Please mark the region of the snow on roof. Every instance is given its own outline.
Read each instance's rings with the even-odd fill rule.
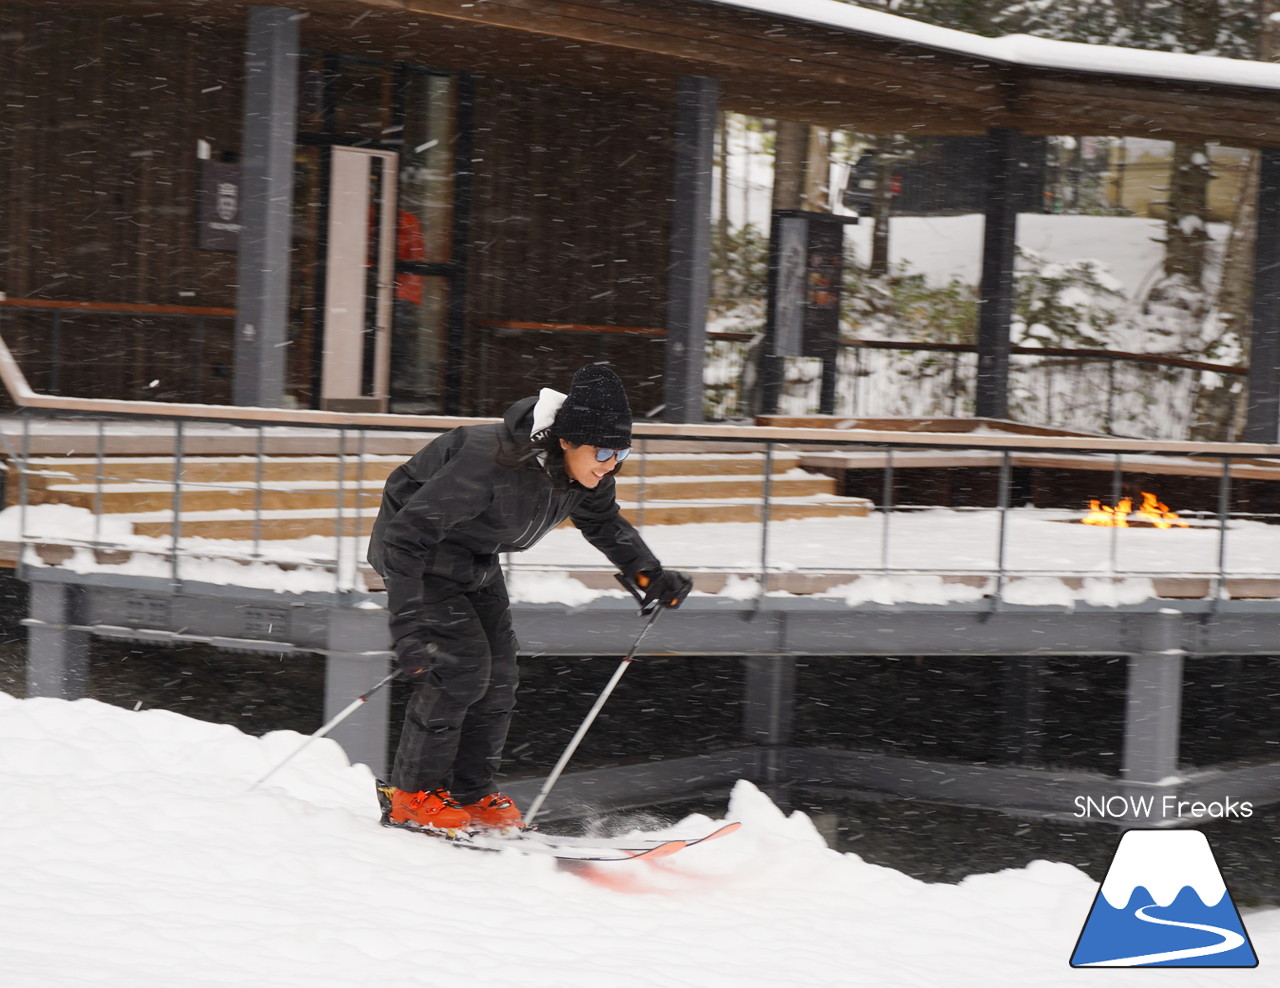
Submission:
[[[1010,35],[998,38],[988,38],[834,0],[708,0],[720,6],[733,7],[983,59],[1007,64],[1040,68],[1116,74],[1164,80],[1275,89],[1280,89],[1280,64],[1196,54],[1163,52],[1053,40],[1026,35]]]

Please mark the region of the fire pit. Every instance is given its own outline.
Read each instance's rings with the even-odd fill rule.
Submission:
[[[1104,527],[1131,528],[1155,528],[1160,529],[1193,527],[1173,512],[1151,492],[1141,492],[1142,505],[1135,511],[1132,497],[1124,497],[1114,507],[1102,504],[1098,499],[1090,499],[1088,513],[1080,520],[1082,524]]]

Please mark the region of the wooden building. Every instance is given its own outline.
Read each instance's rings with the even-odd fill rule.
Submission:
[[[1242,147],[1280,148],[1280,66],[1018,39],[982,39],[835,2],[792,5],[779,0],[300,0],[286,8],[255,7],[240,0],[6,0],[0,4],[0,258],[0,329],[37,387],[56,393],[225,403],[492,414],[508,400],[603,355],[625,374],[638,409],[665,406],[670,420],[699,419],[708,255],[712,132],[717,108],[872,132],[989,136],[988,218],[984,260],[979,414],[1002,416],[1007,377],[1009,300],[1016,213],[1006,200],[1013,132],[1204,138]],[[1252,439],[1276,438],[1280,287],[1264,274],[1255,311]],[[1262,196],[1280,198],[1280,163],[1264,153]],[[1259,271],[1271,272],[1280,234],[1264,221]]]

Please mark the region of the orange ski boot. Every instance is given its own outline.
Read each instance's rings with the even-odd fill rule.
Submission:
[[[383,825],[417,829],[430,829],[440,831],[466,831],[472,822],[470,814],[453,799],[447,790],[439,789],[428,791],[409,792],[381,784],[378,789]]]
[[[479,828],[498,830],[519,829],[523,827],[522,815],[512,800],[500,793],[493,793],[482,797],[475,802],[462,807],[470,816],[472,825]]]

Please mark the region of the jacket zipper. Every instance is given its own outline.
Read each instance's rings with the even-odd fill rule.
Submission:
[[[534,516],[520,537],[516,540],[515,545],[520,549],[526,548],[533,543],[552,512],[555,499],[555,491],[548,491],[546,503]]]

